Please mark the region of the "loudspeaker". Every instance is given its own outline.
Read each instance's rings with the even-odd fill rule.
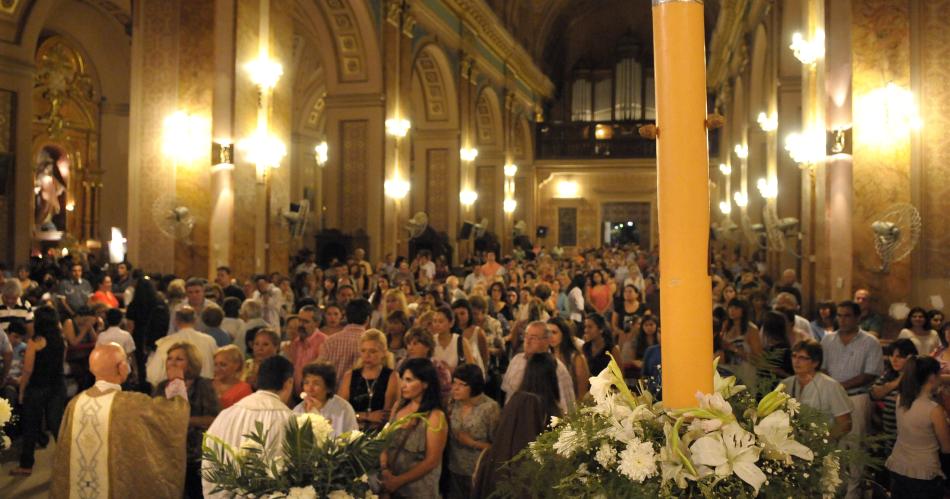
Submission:
[[[459,230],[457,240],[465,240],[469,239],[472,235],[474,228],[474,224],[465,220]]]
[[[539,238],[545,238],[547,234],[548,230],[548,227],[544,226],[538,226],[536,232],[536,237]]]

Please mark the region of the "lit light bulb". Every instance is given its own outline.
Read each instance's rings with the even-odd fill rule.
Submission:
[[[748,197],[744,192],[738,191],[734,193],[733,198],[735,202],[738,207],[742,208],[746,207],[748,203]]]
[[[748,146],[743,144],[738,144],[734,147],[734,151],[739,159],[744,159],[748,158]]]
[[[515,164],[506,164],[504,167],[504,175],[507,177],[513,177],[517,174],[518,168],[519,167]]]
[[[187,163],[195,161],[208,154],[208,144],[210,137],[210,122],[204,118],[181,111],[177,111],[164,119],[162,134],[162,149],[164,154],[181,163]]]
[[[477,148],[461,148],[460,151],[460,159],[465,162],[470,162],[474,161],[477,157],[479,152]]]
[[[726,176],[731,175],[732,171],[731,165],[723,163],[719,164],[719,169],[722,174]]]
[[[326,141],[323,141],[316,145],[314,149],[315,153],[316,161],[319,166],[323,166],[327,163],[328,159],[328,145]]]
[[[385,121],[385,125],[386,133],[394,137],[401,138],[406,136],[411,128],[411,122],[406,119],[391,118]]]
[[[517,201],[513,199],[509,198],[504,200],[503,204],[503,208],[504,212],[509,214],[514,212],[517,206]]]
[[[474,204],[477,200],[478,196],[477,192],[470,190],[464,190],[459,193],[459,198],[462,205],[466,206],[470,206]]]
[[[766,132],[771,132],[776,130],[778,126],[778,120],[777,116],[773,115],[769,116],[764,112],[760,112],[757,118],[757,122],[762,130]]]
[[[265,168],[276,168],[280,166],[280,162],[287,154],[286,145],[276,137],[262,130],[258,130],[254,134],[240,142],[238,147],[244,151],[247,161],[255,165],[260,169]]]
[[[727,215],[731,213],[731,203],[728,201],[721,201],[719,204],[719,208],[722,214],[723,214]]]
[[[811,40],[806,40],[802,34],[798,32],[794,33],[792,37],[792,42],[789,48],[793,51],[794,55],[802,64],[809,65],[815,64],[818,59],[824,56],[824,31],[820,29],[815,31],[815,37]]]
[[[579,191],[579,184],[575,181],[562,181],[557,184],[557,197],[562,198],[577,198]]]
[[[246,64],[245,69],[248,73],[252,82],[263,90],[270,90],[276,85],[283,73],[282,65],[276,61],[263,56]]]
[[[785,142],[785,148],[789,153],[790,157],[797,163],[805,165],[810,164],[816,164],[823,160],[825,156],[825,136],[822,132],[816,131],[806,131],[799,133],[792,133],[787,136]]]
[[[778,192],[778,188],[777,183],[768,181],[764,178],[759,178],[757,181],[757,188],[764,199],[773,199],[777,197]]]
[[[406,197],[410,190],[410,184],[408,181],[396,178],[384,181],[384,193],[389,197],[393,199],[400,200]]]

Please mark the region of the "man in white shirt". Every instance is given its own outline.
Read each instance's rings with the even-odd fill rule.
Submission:
[[[506,401],[517,391],[521,384],[527,364],[527,357],[536,353],[549,352],[550,335],[544,322],[536,321],[529,324],[525,329],[524,348],[524,353],[519,353],[511,360],[502,382],[502,388],[506,394]],[[567,369],[561,361],[557,359],[557,374],[560,398],[559,403],[562,412],[566,414],[574,407],[575,397],[572,379]]]
[[[209,335],[195,330],[196,316],[194,309],[185,304],[174,313],[173,323],[176,329],[175,333],[166,336],[156,341],[156,350],[150,357],[146,366],[147,381],[154,386],[166,379],[165,366],[168,349],[173,345],[180,342],[187,342],[193,344],[197,349],[200,355],[202,365],[201,376],[210,379],[214,377],[214,353],[217,348],[215,340]]]
[[[135,349],[135,343],[130,333],[120,328],[123,317],[121,310],[113,308],[108,310],[105,315],[105,321],[107,329],[98,335],[97,345],[115,343],[121,346],[129,358],[130,365],[134,366],[135,364],[132,360],[132,356]]]
[[[272,329],[279,330],[280,326],[280,315],[284,300],[283,295],[279,288],[271,283],[266,275],[260,274],[254,277],[256,288],[251,298],[261,303],[262,307],[262,317],[265,322],[269,324]]]
[[[207,435],[220,439],[237,453],[245,439],[244,435],[253,432],[258,421],[262,423],[266,442],[263,452],[267,459],[273,459],[280,452],[287,424],[294,415],[287,405],[293,392],[293,380],[294,368],[292,362],[281,356],[273,356],[261,363],[257,378],[258,390],[221,412],[208,429]],[[211,494],[215,486],[203,478],[202,482],[205,498],[232,497],[226,493]],[[206,439],[206,443],[224,453],[214,440]],[[206,470],[211,464],[204,460],[201,467]]]

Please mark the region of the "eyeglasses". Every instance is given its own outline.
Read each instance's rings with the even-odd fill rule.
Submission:
[[[800,360],[809,361],[813,360],[810,356],[798,354],[794,354],[791,356],[793,360]]]

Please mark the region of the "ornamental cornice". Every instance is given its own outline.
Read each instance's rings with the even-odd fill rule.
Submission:
[[[443,0],[446,6],[453,10],[462,20],[466,26],[470,27],[491,51],[508,64],[509,70],[513,72],[536,94],[543,97],[552,97],[554,92],[554,86],[550,79],[542,72],[525,48],[504,28],[502,22],[483,0]]]

